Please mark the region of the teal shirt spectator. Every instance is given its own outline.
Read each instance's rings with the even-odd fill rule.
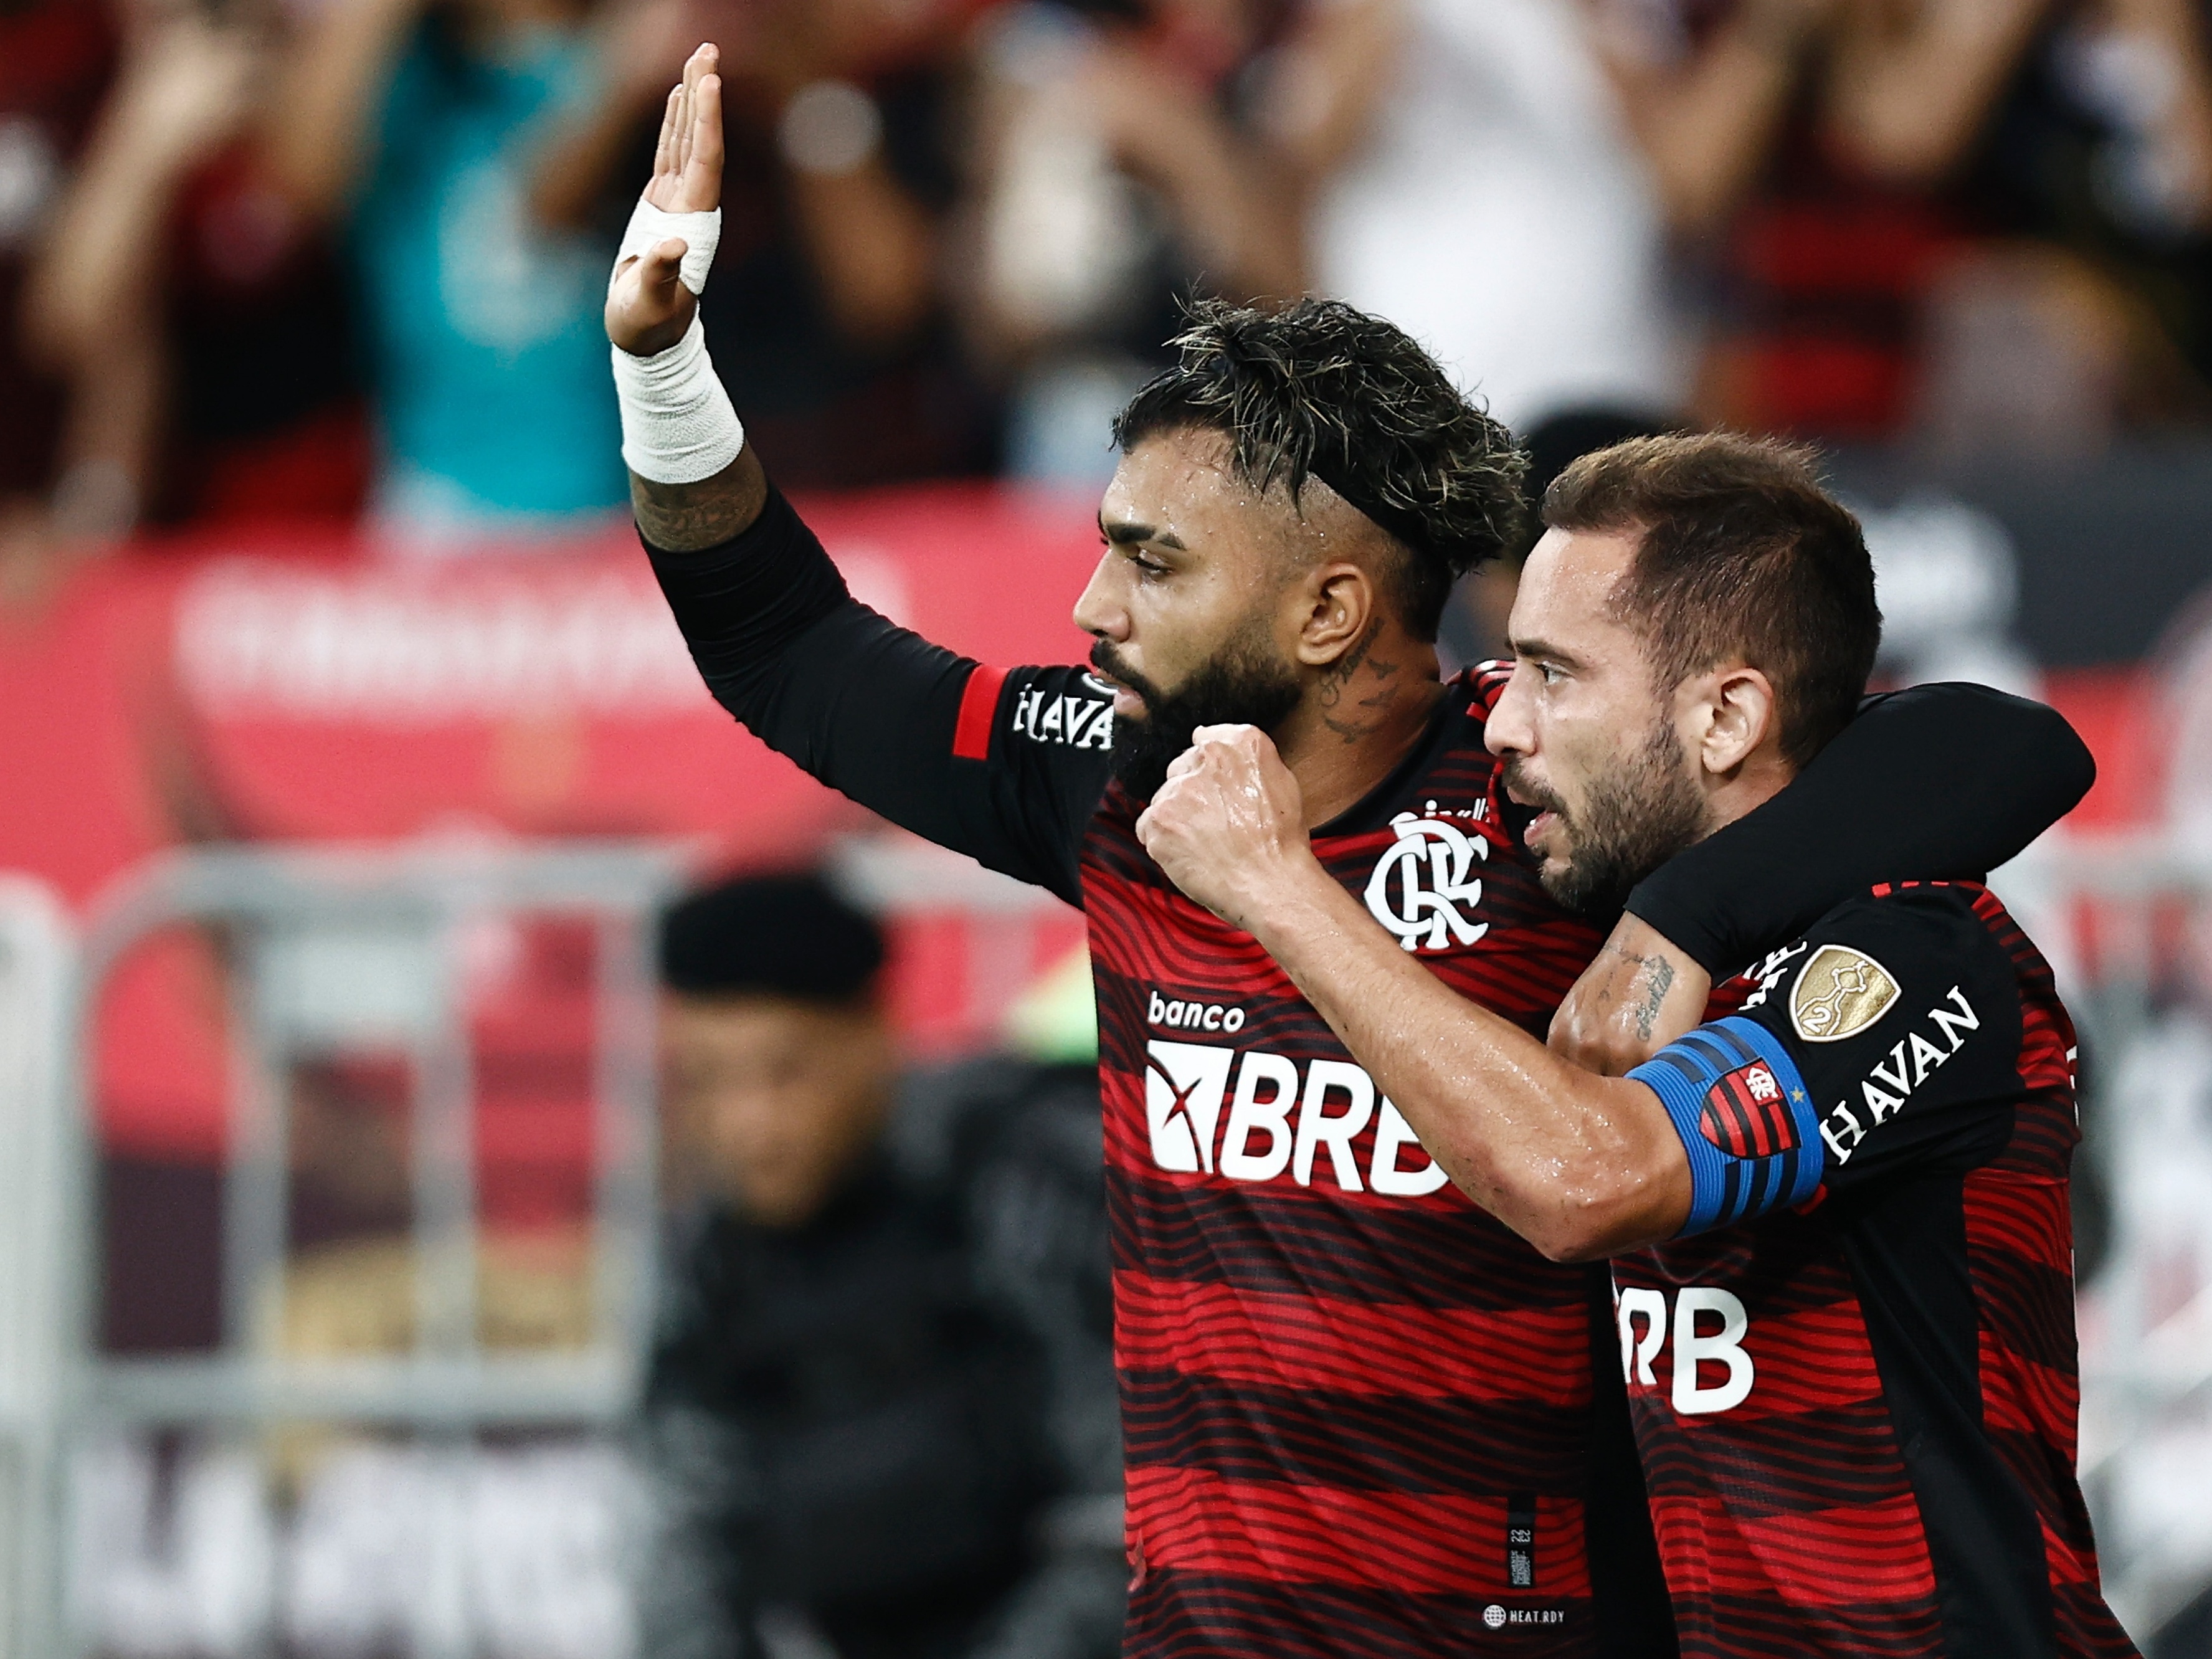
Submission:
[[[611,252],[592,237],[548,228],[533,220],[527,202],[538,146],[564,112],[591,95],[596,74],[589,38],[580,30],[540,29],[514,36],[489,54],[469,55],[428,25],[398,64],[381,111],[375,161],[353,225],[386,453],[379,504],[385,518],[409,529],[519,528],[612,508],[628,499],[601,314]]]

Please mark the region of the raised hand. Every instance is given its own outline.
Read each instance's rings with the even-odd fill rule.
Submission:
[[[652,178],[644,192],[645,201],[667,212],[707,212],[719,207],[724,155],[719,49],[710,42],[700,46],[685,63],[682,82],[667,97]],[[649,357],[681,340],[696,308],[696,299],[679,280],[680,264],[688,246],[681,238],[669,237],[641,255],[619,263],[610,287],[605,315],[608,336],[616,346],[635,356]]]

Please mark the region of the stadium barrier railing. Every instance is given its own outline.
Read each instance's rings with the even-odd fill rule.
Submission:
[[[2200,1520],[2203,1480],[2212,1473],[2212,843],[2149,832],[2051,838],[1996,883],[2052,962],[2080,1040],[2079,1084],[2084,1138],[2075,1176],[2081,1406],[2081,1474],[2097,1529],[2106,1598],[2139,1641],[2147,1641],[2212,1587],[2212,1525]]]
[[[683,851],[666,845],[564,845],[475,850],[220,850],[165,858],[129,878],[92,916],[78,951],[57,902],[34,883],[0,880],[0,1127],[20,1153],[0,1162],[0,1417],[8,1484],[1,1498],[8,1658],[86,1652],[96,1641],[63,1595],[66,1449],[102,1432],[209,1428],[250,1442],[283,1424],[384,1425],[462,1451],[485,1430],[610,1429],[632,1407],[650,1313],[654,1217],[651,970],[645,921],[682,876]],[[2150,1090],[2173,1085],[2176,1041],[2212,1052],[2212,848],[2148,836],[2058,840],[2006,873],[1998,885],[2056,963],[2082,1040],[2086,1166],[2112,1193],[2108,1245],[2082,1296],[2082,1475],[2098,1522],[2107,1592],[2129,1627],[2145,1640],[2212,1583],[2212,1539],[2147,1524],[2131,1492],[2146,1463],[2172,1462],[2193,1487],[2190,1449],[2211,1455],[2212,1207],[2147,1208],[2130,1177],[2146,1156],[2192,1170],[2147,1101]],[[137,943],[179,925],[221,931],[242,1042],[225,1214],[226,1346],[211,1356],[125,1360],[95,1352],[86,1058],[100,987]],[[599,1116],[592,1343],[554,1355],[486,1352],[477,1340],[468,1060],[453,986],[470,921],[496,913],[583,915],[598,930],[604,1042],[592,1089]],[[410,1045],[422,1081],[415,1215],[421,1317],[416,1352],[392,1359],[286,1360],[270,1347],[269,1284],[285,1256],[284,1057],[337,1042],[398,1039]],[[1057,902],[951,856],[896,838],[861,838],[836,848],[832,866],[855,896],[896,915],[959,914],[981,932],[967,993],[979,1014],[1003,1005],[1029,962],[1028,939]],[[449,1584],[409,1644],[417,1659],[463,1659],[484,1649]],[[2202,1078],[2205,1168],[2212,1170],[2212,1068]],[[2178,1248],[2200,1251],[2202,1278],[2174,1277]]]
[[[681,877],[682,858],[669,847],[613,843],[429,848],[196,851],[164,857],[124,881],[88,921],[65,1028],[73,1066],[66,1109],[78,1124],[91,1121],[85,1084],[100,990],[114,969],[149,938],[181,927],[212,934],[229,967],[234,1053],[222,1211],[222,1345],[213,1353],[120,1358],[97,1348],[87,1160],[79,1158],[65,1326],[59,1434],[74,1452],[104,1437],[161,1431],[210,1434],[250,1455],[283,1425],[363,1425],[416,1437],[465,1464],[482,1432],[607,1426],[630,1409],[652,1314],[657,1181],[650,919]],[[487,918],[520,916],[580,921],[594,936],[588,1339],[552,1352],[488,1352],[477,1316],[479,1223],[470,1035],[461,989],[472,934]],[[386,1356],[288,1358],[281,1338],[291,1188],[289,1069],[295,1060],[362,1046],[405,1054],[410,1069],[412,1352]],[[418,1659],[462,1659],[477,1650],[465,1584],[453,1573],[432,1572],[418,1588],[405,1644]],[[54,1656],[108,1646],[82,1584],[93,1565],[80,1559],[46,1584],[64,1602],[41,1613]],[[247,1609],[216,1623],[258,1651],[275,1609]],[[100,1528],[66,1511],[52,1532],[91,1543]],[[58,1498],[64,1511],[82,1496],[66,1480]],[[440,1514],[409,1516],[409,1526],[435,1528]]]
[[[376,1437],[390,1453],[374,1478],[422,1510],[399,1519],[427,1572],[390,1593],[404,1627],[387,1631],[414,1659],[466,1659],[512,1648],[483,1607],[483,1573],[455,1565],[469,1550],[485,1436],[611,1441],[635,1406],[651,1327],[658,1216],[652,919],[684,878],[694,848],[680,843],[489,843],[389,848],[226,848],[167,854],[128,876],[94,908],[73,963],[58,908],[0,891],[0,952],[33,967],[35,987],[0,1011],[44,1037],[12,1052],[49,1056],[44,1069],[0,1080],[8,1109],[45,1122],[46,1164],[0,1159],[0,1200],[45,1194],[0,1213],[7,1263],[37,1289],[45,1323],[0,1356],[31,1355],[46,1382],[0,1382],[22,1407],[21,1587],[25,1640],[4,1659],[117,1650],[260,1653],[281,1636],[290,1650],[314,1651],[282,1605],[307,1570],[277,1566],[277,1523],[264,1517],[164,1571],[192,1579],[192,1560],[228,1554],[190,1584],[100,1586],[114,1534],[166,1501],[180,1527],[270,1500],[289,1436]],[[214,1352],[151,1357],[108,1354],[99,1348],[91,1070],[103,989],[137,949],[181,928],[212,942],[227,977],[232,1066],[222,1221],[222,1341]],[[488,1348],[477,1304],[482,1233],[468,976],[488,919],[580,921],[593,934],[590,1338],[571,1347],[520,1352]],[[412,1344],[405,1352],[305,1357],[287,1351],[294,1066],[352,1050],[406,1056],[410,1088]],[[965,927],[966,1024],[994,1030],[1036,961],[1036,942],[1067,927],[1065,906],[963,859],[900,836],[856,836],[830,849],[831,873],[856,899],[895,918],[957,919]],[[151,1459],[116,1450],[161,1437],[212,1443],[223,1455],[206,1482],[234,1502],[157,1497]],[[549,1548],[620,1553],[605,1515],[587,1548],[573,1535]],[[137,1476],[101,1509],[88,1481]],[[542,1485],[540,1509],[568,1500]]]
[[[58,1481],[66,1307],[70,1295],[70,1124],[64,1087],[65,1008],[74,970],[75,935],[59,901],[46,885],[26,877],[0,874],[0,1654],[6,1659],[40,1659],[60,1650],[52,1588],[62,1571],[52,1508]]]

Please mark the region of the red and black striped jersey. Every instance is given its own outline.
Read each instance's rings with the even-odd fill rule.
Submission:
[[[2075,1475],[2078,1395],[2068,1179],[2076,1129],[2073,1030],[2043,959],[1994,896],[1977,884],[1907,883],[1875,887],[1715,993],[1717,1018],[1632,1073],[1659,1091],[1691,1156],[1695,1197],[1685,1237],[1614,1262],[1623,1366],[1684,1654],[1698,1659],[1988,1654],[2035,1659],[2116,1659],[2136,1651],[2101,1598],[2090,1523]]]
[[[1392,1655],[1596,1652],[1583,1507],[1592,1483],[1591,1279],[1586,1267],[1551,1264],[1458,1193],[1326,1024],[1255,941],[1178,893],[1135,841],[1136,800],[1110,787],[1083,844],[1081,868],[1097,992],[1133,1582],[1131,1654]],[[1455,682],[1424,745],[1353,812],[1315,831],[1316,854],[1405,947],[1455,988],[1539,1032],[1595,949],[1596,935],[1546,897],[1508,823],[1482,724],[1495,678]]]
[[[1133,1656],[1404,1659],[1463,1652],[1653,1656],[1674,1651],[1617,1370],[1606,1272],[1550,1265],[1449,1188],[1390,1104],[1261,951],[1175,892],[1131,838],[1135,803],[1109,786],[1114,730],[1109,688],[1076,667],[993,669],[936,646],[855,603],[817,539],[774,491],[757,524],[719,548],[652,557],[700,672],[718,699],[769,746],[893,823],[1085,907],[1097,964],[1135,1586],[1127,1649]],[[2079,797],[2021,759],[2037,743],[2069,762],[2071,734],[2048,710],[1966,686],[1880,698],[1775,802],[1651,879],[1681,935],[1746,954],[1790,933],[1878,872],[1979,869],[2009,854]],[[1500,672],[1449,686],[1421,744],[1359,806],[1316,833],[1317,850],[1384,927],[1448,982],[1538,1032],[1594,949],[1595,933],[1550,906],[1503,811],[1481,727]],[[1989,810],[1926,824],[1897,813],[1865,826],[1850,809],[1939,769]],[[1803,857],[1801,815],[1861,825],[1823,859]],[[1713,859],[1760,868],[1755,891],[1698,873]]]

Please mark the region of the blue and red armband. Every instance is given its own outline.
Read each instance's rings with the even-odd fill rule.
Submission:
[[[1747,1018],[1730,1017],[1686,1034],[1627,1074],[1655,1090],[1667,1109],[1687,1153],[1692,1180],[1692,1200],[1683,1237],[1706,1231],[1810,1200],[1821,1181],[1825,1153],[1812,1097],[1785,1047],[1771,1032]]]

